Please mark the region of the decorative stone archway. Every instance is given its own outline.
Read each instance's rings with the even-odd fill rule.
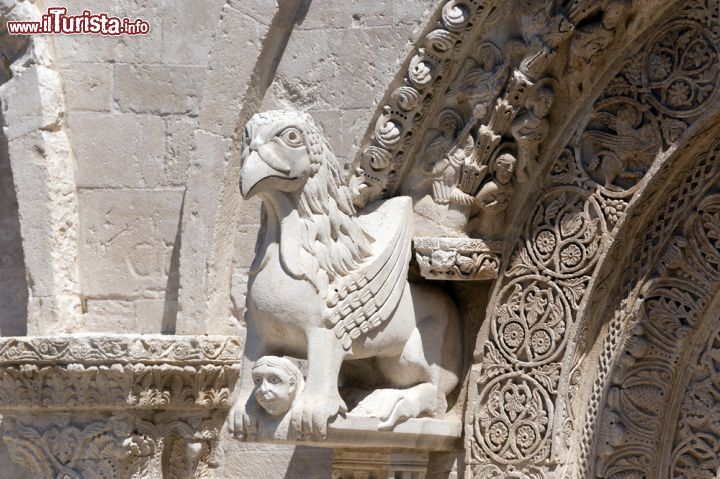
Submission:
[[[420,275],[428,280],[495,281],[463,393],[466,477],[667,477],[691,468],[712,474],[717,471],[717,433],[714,424],[718,302],[719,226],[717,123],[720,112],[720,6],[716,0],[681,2],[611,0],[566,2],[451,0],[442,3],[378,109],[358,158],[363,185],[356,204],[402,193],[413,196],[421,233],[413,242]],[[270,59],[282,46],[300,1],[275,10],[247,74],[255,75],[241,96],[218,85],[235,76],[230,31],[237,26],[234,8],[222,15],[208,74],[183,211],[178,320],[165,331],[198,335],[227,330],[231,246],[240,202],[236,189],[239,172],[236,120],[243,122],[260,106],[255,94],[270,82]],[[138,440],[162,445],[139,454],[120,451],[121,462],[163,461],[162,444],[169,436],[183,446],[190,476],[200,464],[211,468],[209,453],[217,434],[199,437],[200,421],[186,426],[142,423],[156,409],[168,409],[179,418],[188,411],[213,423],[207,430],[219,429],[237,373],[240,344],[229,338],[210,338],[213,344],[197,346],[193,337],[151,339],[161,346],[136,350],[147,338],[95,339],[113,343],[99,355],[48,365],[21,348],[6,362],[3,381],[43,381],[38,371],[54,368],[52,375],[93,382],[98,370],[109,376],[118,371],[129,386],[170,396],[165,404],[118,401],[112,408],[128,412],[133,421],[111,431],[111,416],[98,413],[91,397],[59,412],[76,416],[73,425],[41,423],[43,431],[111,435],[119,447],[137,448]],[[47,279],[70,316],[81,307],[76,287],[72,233],[65,243],[51,245],[53,259],[70,252]],[[49,222],[24,222],[51,237],[64,224],[74,225],[74,196],[62,203],[44,181],[48,209],[59,203]],[[189,363],[198,370],[189,375],[199,380],[210,370],[226,374],[218,383],[190,390],[190,405],[174,398],[171,385]],[[22,423],[8,423],[7,441],[24,461],[38,431]],[[505,195],[503,209],[481,208],[472,214],[463,202],[485,191],[492,200]],[[42,115],[33,133],[63,142],[62,125]],[[161,355],[179,343],[198,357],[191,360]],[[72,153],[61,148],[50,167],[68,166]],[[41,460],[26,460],[47,476],[57,472]],[[467,169],[453,171],[455,157],[474,158]],[[233,353],[219,359],[209,354],[229,343]],[[25,188],[20,209],[32,204],[31,188]],[[149,374],[161,384],[143,383],[138,371]],[[10,398],[2,408],[16,410],[21,399]],[[119,364],[113,355],[118,347],[129,349]],[[503,156],[510,179],[497,172]],[[66,169],[60,186],[73,189]],[[203,396],[223,396],[205,403]]]
[[[528,49],[508,78],[507,88],[490,94],[490,120],[480,121],[474,147],[485,141],[491,152],[512,135],[519,152],[526,146],[510,125],[533,107],[525,99],[549,78],[557,98],[550,117],[551,131],[539,145],[539,166],[526,172],[533,181],[515,185],[515,194],[500,235],[504,245],[494,250],[504,256],[477,343],[466,409],[465,450],[468,477],[585,477],[591,473],[614,478],[607,468],[602,441],[618,433],[603,414],[595,418],[608,396],[610,378],[622,373],[613,369],[633,322],[622,319],[640,306],[636,295],[609,317],[603,301],[620,301],[613,288],[640,289],[642,274],[671,237],[677,222],[693,222],[691,201],[710,185],[717,161],[711,142],[717,115],[719,5],[715,2],[685,2],[661,5],[651,2],[569,2],[557,7],[528,7],[542,22],[521,21],[520,36],[540,40],[541,50]],[[393,88],[367,137],[362,160],[370,199],[399,192],[421,165],[422,145],[432,146],[433,121],[448,104],[449,84],[463,74],[459,65],[493,38],[493,27],[508,29],[502,5],[458,1],[445,3],[442,12]],[[416,240],[419,265],[429,270],[427,244],[443,244],[435,249],[468,255],[465,240]],[[484,67],[486,80],[499,76],[503,67],[501,46],[495,66]],[[624,20],[609,25],[608,17],[619,3],[626,7]],[[460,101],[455,106],[461,125],[471,123]],[[675,384],[666,394],[680,395],[685,384]],[[450,141],[443,151],[451,153],[457,142]],[[621,275],[620,266],[627,263],[628,273]]]

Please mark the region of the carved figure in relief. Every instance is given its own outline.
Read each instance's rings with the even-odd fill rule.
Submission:
[[[607,3],[603,11],[603,15],[600,21],[578,29],[574,36],[569,50],[568,67],[568,73],[571,79],[569,83],[578,88],[585,86],[580,76],[583,70],[587,69],[587,66],[593,64],[596,58],[603,54],[615,37],[615,31],[623,25],[628,12],[628,6],[625,1],[614,0]]]
[[[457,97],[458,104],[466,102],[473,106],[473,114],[479,121],[484,119],[491,105],[500,93],[507,80],[509,71],[508,64],[503,62],[503,57],[498,47],[489,42],[485,42],[478,48],[477,59],[469,58],[463,66],[462,70],[455,80],[449,87],[447,93],[447,97]]]
[[[401,196],[371,205],[359,216],[353,206],[350,189],[341,175],[338,161],[308,114],[288,111],[273,111],[255,115],[246,125],[243,145],[240,189],[243,197],[259,196],[262,200],[262,225],[250,274],[246,304],[247,340],[239,397],[231,417],[231,428],[238,437],[253,437],[261,419],[251,381],[252,367],[263,356],[274,354],[307,359],[307,380],[288,411],[291,434],[300,439],[320,439],[326,436],[328,420],[348,410],[337,386],[342,362],[371,359],[390,388],[366,397],[367,404],[383,402],[382,409],[373,411],[387,429],[408,418],[427,415],[442,416],[446,411],[446,395],[456,387],[460,365],[460,342],[457,310],[449,297],[435,288],[407,283],[413,229],[411,199]]]
[[[466,157],[471,153],[473,144],[469,132],[470,124],[463,129],[463,121],[457,113],[451,110],[445,110],[439,117],[440,134],[431,140],[422,157],[420,167],[422,172],[432,180],[432,195],[436,203],[441,204],[457,203],[452,199],[456,196],[453,191],[458,180],[461,169]]]
[[[547,117],[554,102],[555,96],[553,90],[546,86],[540,86],[531,93],[526,102],[526,112],[515,120],[511,127],[511,132],[519,147],[517,174],[518,181],[525,183],[528,179],[528,170],[535,165],[538,153],[538,148],[549,131],[549,122]]]
[[[623,102],[614,114],[612,111],[601,111],[592,116],[587,129],[582,137],[583,153],[583,164],[591,177],[607,188],[616,183],[623,186],[634,185],[644,174],[657,153],[660,143],[656,130],[650,123],[645,122],[645,116],[639,105]]]
[[[517,160],[511,153],[503,153],[493,160],[490,172],[494,175],[494,179],[484,184],[480,189],[475,198],[476,204],[484,211],[495,213],[501,212],[507,207],[512,193],[512,189],[510,185],[517,164]]]
[[[491,162],[490,169],[493,178],[482,186],[475,197],[474,204],[480,211],[471,221],[470,228],[485,233],[492,233],[496,228],[500,215],[507,209],[513,194],[512,178],[516,171],[517,159],[510,153],[505,152],[499,155]]]

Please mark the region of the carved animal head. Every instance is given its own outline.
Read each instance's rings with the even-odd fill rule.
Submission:
[[[254,115],[246,125],[243,140],[241,180],[240,186],[242,195],[246,198],[259,194],[277,191],[293,192],[303,187],[306,179],[318,171],[322,161],[322,140],[317,129],[307,114],[289,111],[271,111]]]
[[[254,115],[246,125],[243,144],[240,193],[246,198],[256,195],[267,197],[282,193],[291,200],[297,213],[297,227],[292,234],[299,240],[301,250],[294,253],[295,258],[285,257],[283,261],[291,275],[307,279],[320,290],[339,277],[350,273],[371,254],[370,243],[372,239],[357,221],[351,190],[340,172],[340,167],[327,142],[308,114],[294,111],[270,111]],[[290,249],[282,249],[280,254],[289,253]],[[296,268],[292,263],[299,263]]]

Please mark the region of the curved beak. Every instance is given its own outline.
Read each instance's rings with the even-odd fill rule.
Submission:
[[[278,159],[272,162],[272,166],[261,156],[254,150],[245,160],[241,170],[240,190],[242,196],[246,199],[251,196],[253,188],[264,179],[270,177],[289,172],[290,168]]]

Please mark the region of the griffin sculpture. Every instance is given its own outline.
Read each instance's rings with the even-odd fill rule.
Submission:
[[[407,277],[411,252],[413,206],[409,197],[397,197],[370,205],[361,216],[355,211],[351,189],[341,174],[339,163],[308,114],[289,111],[274,111],[256,114],[245,126],[240,187],[243,198],[258,196],[262,199],[261,226],[251,269],[246,302],[247,341],[240,394],[229,425],[237,437],[250,438],[256,433],[260,414],[252,392],[252,366],[264,355],[284,355],[307,359],[307,382],[290,409],[290,430],[299,439],[323,439],[330,419],[348,411],[337,387],[342,362],[372,359],[387,388],[373,390],[355,409],[380,419],[379,429],[390,429],[408,418],[424,416],[443,417],[447,408],[446,397],[457,385],[461,361],[458,313],[451,299],[437,288],[409,283]]]

